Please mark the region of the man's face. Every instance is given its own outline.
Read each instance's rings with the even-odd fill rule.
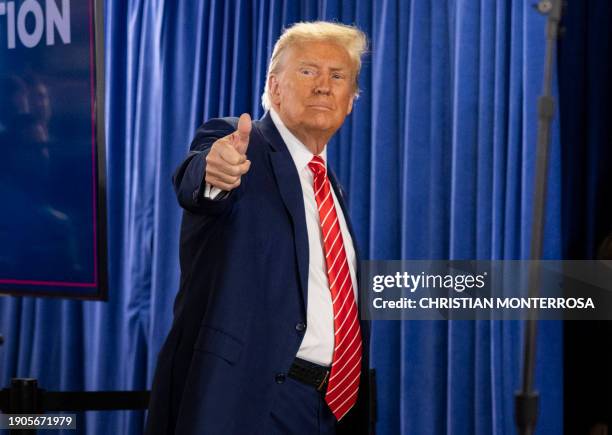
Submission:
[[[32,113],[36,116],[37,119],[47,124],[51,116],[51,108],[49,94],[48,90],[46,86],[42,84],[37,84],[31,88],[30,92],[30,96],[32,101],[30,105]]]
[[[309,42],[288,48],[281,60],[280,71],[270,76],[270,91],[272,103],[287,127],[298,135],[331,135],[340,128],[346,116],[351,113],[355,88],[355,74],[350,57],[344,48],[332,42]]]

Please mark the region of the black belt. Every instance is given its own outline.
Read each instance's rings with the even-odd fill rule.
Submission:
[[[289,370],[288,375],[289,376],[308,385],[315,387],[317,391],[324,392],[327,386],[330,372],[330,368],[313,363],[296,357]]]

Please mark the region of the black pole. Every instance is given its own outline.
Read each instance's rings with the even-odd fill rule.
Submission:
[[[36,379],[24,378],[13,378],[11,382],[9,393],[9,414],[36,414],[40,413],[40,398],[38,384]],[[9,431],[11,435],[32,435],[36,434],[36,430],[14,429]]]
[[[561,0],[542,0],[537,4],[537,8],[541,13],[549,15],[546,26],[546,49],[544,71],[543,93],[538,100],[538,132],[537,141],[532,234],[530,253],[529,282],[529,297],[538,297],[539,291],[539,271],[536,262],[542,258],[542,251],[547,173],[548,163],[548,150],[550,139],[550,128],[554,112],[554,100],[552,96],[552,72],[554,55],[562,9]],[[539,394],[534,388],[537,336],[537,313],[536,309],[530,309],[524,334],[524,345],[522,375],[522,389],[515,394],[515,416],[518,432],[522,435],[532,435],[535,430],[538,413]]]

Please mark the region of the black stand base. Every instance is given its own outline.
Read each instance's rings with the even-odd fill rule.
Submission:
[[[515,420],[520,434],[524,434],[531,435],[534,431],[536,425],[539,408],[539,396],[537,392],[533,392],[528,394],[525,394],[519,391],[520,392],[515,393]]]

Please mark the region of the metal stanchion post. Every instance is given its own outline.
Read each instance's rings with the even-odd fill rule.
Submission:
[[[12,378],[9,394],[9,414],[36,414],[40,412],[40,397],[37,379],[23,378]],[[10,430],[10,435],[36,435],[36,430]]]

